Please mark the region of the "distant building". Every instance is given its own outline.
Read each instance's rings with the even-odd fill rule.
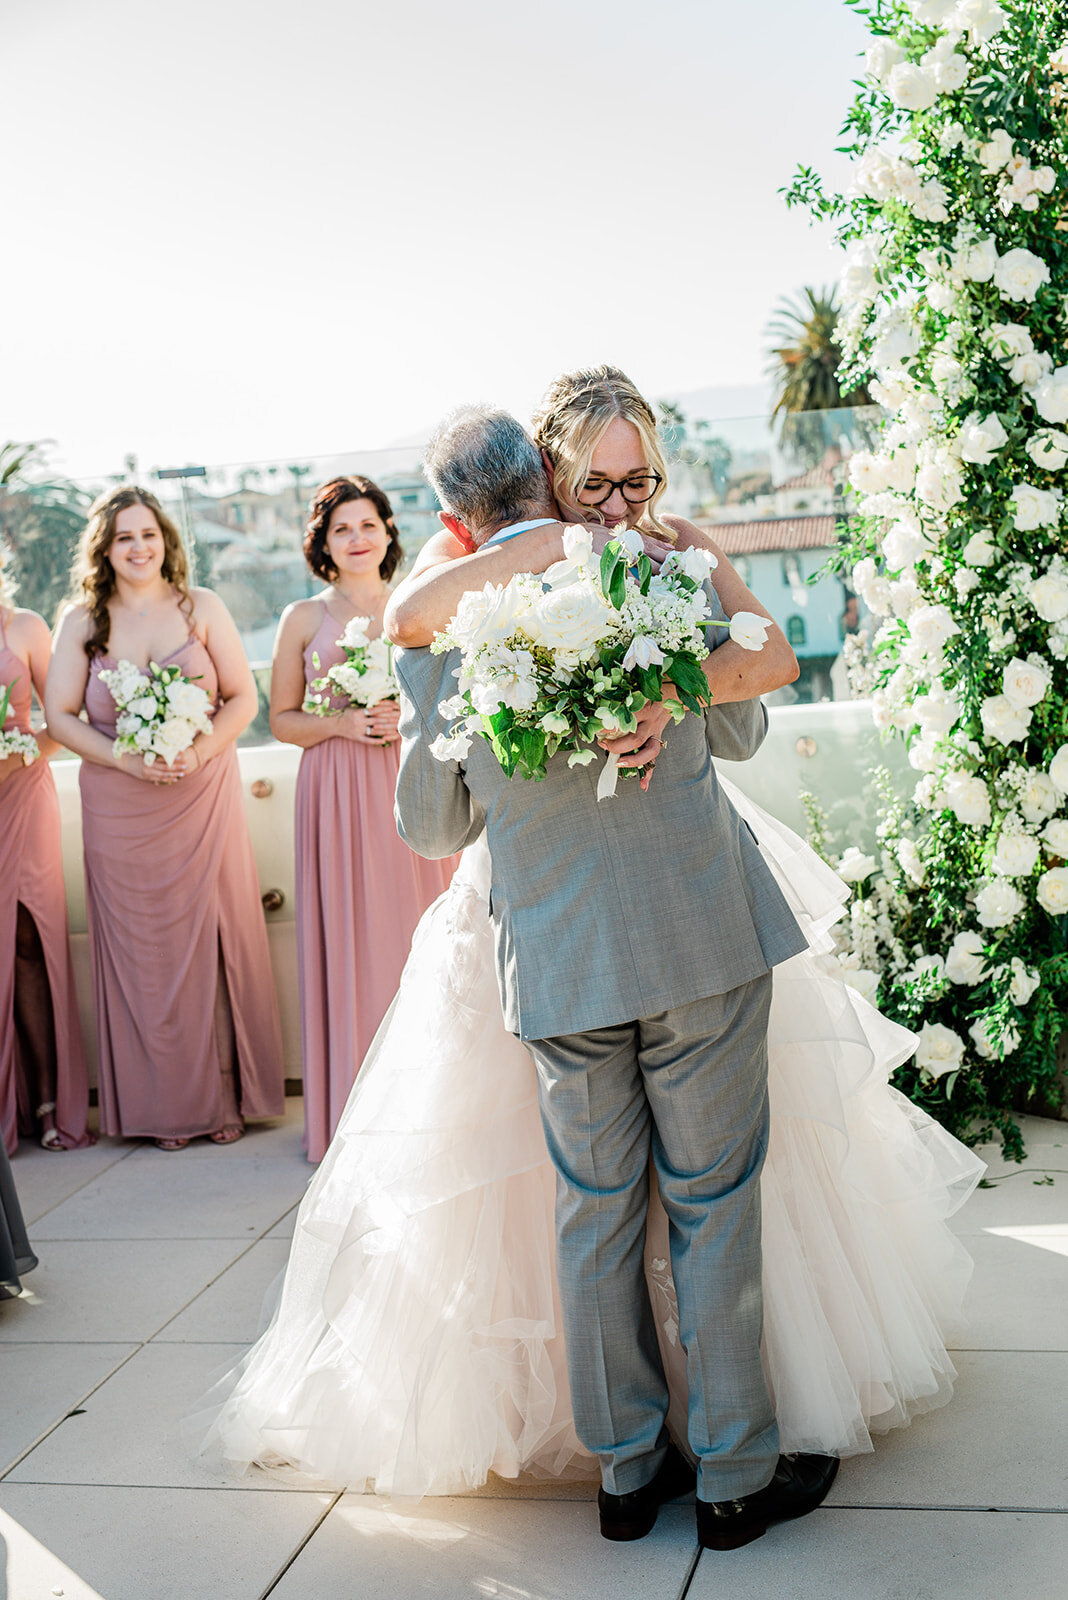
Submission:
[[[440,505],[434,492],[418,469],[381,476],[377,481],[390,500],[405,556],[404,570],[408,570],[428,539],[442,528],[438,516]]]

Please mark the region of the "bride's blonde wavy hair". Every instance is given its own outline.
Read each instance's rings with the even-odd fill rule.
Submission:
[[[550,386],[533,417],[534,441],[546,453],[554,468],[554,492],[559,500],[561,493],[570,505],[580,507],[585,520],[600,520],[598,509],[582,507],[577,494],[588,477],[595,448],[611,423],[618,417],[630,422],[639,433],[650,469],[660,475],[662,482],[641,512],[638,525],[668,543],[675,543],[678,536],[659,519],[656,509],[667,487],[667,468],[652,408],[624,372],[607,364],[560,375]]]
[[[79,541],[73,572],[73,600],[85,606],[92,624],[84,647],[90,659],[106,652],[110,633],[109,602],[116,592],[116,577],[108,555],[115,536],[115,524],[120,511],[139,504],[154,514],[163,535],[164,557],[161,575],[178,592],[180,608],[192,625],[193,601],[189,591],[189,566],[180,531],[151,492],[134,485],[126,485],[103,492],[90,507],[89,520]]]

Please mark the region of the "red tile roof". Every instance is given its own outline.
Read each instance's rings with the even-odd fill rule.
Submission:
[[[745,522],[723,522],[701,521],[698,525],[713,538],[728,555],[807,549],[834,548],[839,543],[837,531],[839,519],[830,514],[809,516],[771,517]]]
[[[817,487],[833,487],[835,480],[834,468],[841,464],[837,458],[833,464],[822,463],[775,485],[775,490],[792,490]]]

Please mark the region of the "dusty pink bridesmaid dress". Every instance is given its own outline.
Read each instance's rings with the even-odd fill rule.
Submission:
[[[14,1153],[19,1135],[39,1132],[34,1113],[42,1099],[56,1101],[55,1124],[61,1146],[77,1149],[93,1142],[87,1132],[88,1078],[71,965],[62,863],[59,802],[48,762],[41,757],[0,784],[0,1123],[7,1152]],[[16,1016],[16,937],[20,903],[33,920],[43,956],[52,1017],[37,1019],[54,1049],[54,1059],[43,1068],[51,1080],[46,1093],[21,1051]],[[0,612],[0,691],[13,684],[7,725],[29,732],[32,692],[29,666],[8,646],[3,617]]]
[[[244,812],[235,747],[172,786],[156,786],[133,779],[118,768],[83,762],[80,773],[88,914],[99,1047],[99,1094],[102,1131],[115,1135],[165,1138],[202,1136],[234,1120],[230,1092],[234,1068],[240,1112],[250,1120],[283,1115],[284,1075],[279,1020],[256,870]],[[115,705],[99,673],[113,658],[97,656],[93,662],[84,700],[90,725],[111,737],[115,732]],[[219,684],[211,655],[195,635],[168,658],[214,698]],[[225,1027],[219,1025],[220,1000],[229,1014]]]
[[[326,1152],[365,1054],[395,994],[417,922],[426,908],[447,888],[459,858],[429,862],[410,851],[397,834],[393,811],[400,746],[374,747],[338,737],[302,751],[296,789],[296,916],[301,1005],[306,1154],[317,1163]],[[319,627],[304,652],[305,679],[309,683],[344,658],[336,642],[343,629],[324,607]]]

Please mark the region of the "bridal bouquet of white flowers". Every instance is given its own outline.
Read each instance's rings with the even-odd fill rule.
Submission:
[[[732,638],[750,650],[762,649],[770,623],[754,613],[738,613],[727,623],[713,621],[703,583],[717,563],[711,554],[694,549],[671,553],[656,574],[636,533],[624,529],[607,544],[599,560],[593,554],[591,529],[570,527],[564,537],[565,559],[542,574],[518,573],[508,583],[465,595],[450,626],[434,637],[433,653],[459,649],[458,693],[438,708],[453,725],[433,742],[431,751],[440,761],[465,758],[476,735],[489,742],[505,774],[540,780],[552,755],[566,750],[570,767],[594,761],[593,741],[635,729],[637,713],[647,704],[664,701],[676,721],[708,703],[708,685],[701,663],[709,652],[705,631],[710,625],[728,627]],[[600,800],[616,792],[617,759],[611,755],[597,787]],[[673,684],[679,699],[665,697],[665,684]]]
[[[198,734],[212,734],[211,701],[206,691],[185,676],[176,665],[163,666],[151,661],[146,672],[127,660],[120,660],[114,668],[102,670],[99,676],[110,692],[118,710],[117,734],[111,751],[116,761],[128,753],[141,755],[148,766],[161,758],[169,767],[183,751],[190,747]]]
[[[5,687],[0,697],[0,760],[16,755],[21,755],[24,765],[30,765],[40,754],[39,746],[35,737],[16,728],[8,729],[3,728],[9,712],[11,692],[14,687],[13,683]]]
[[[353,617],[336,643],[345,652],[345,659],[311,682],[303,707],[305,712],[322,716],[335,715],[347,707],[335,705],[335,697],[341,695],[351,706],[370,707],[382,701],[399,698],[399,688],[392,671],[392,647],[383,635],[369,640],[367,632],[371,619],[367,617]],[[312,657],[315,667],[321,666],[318,654]]]

